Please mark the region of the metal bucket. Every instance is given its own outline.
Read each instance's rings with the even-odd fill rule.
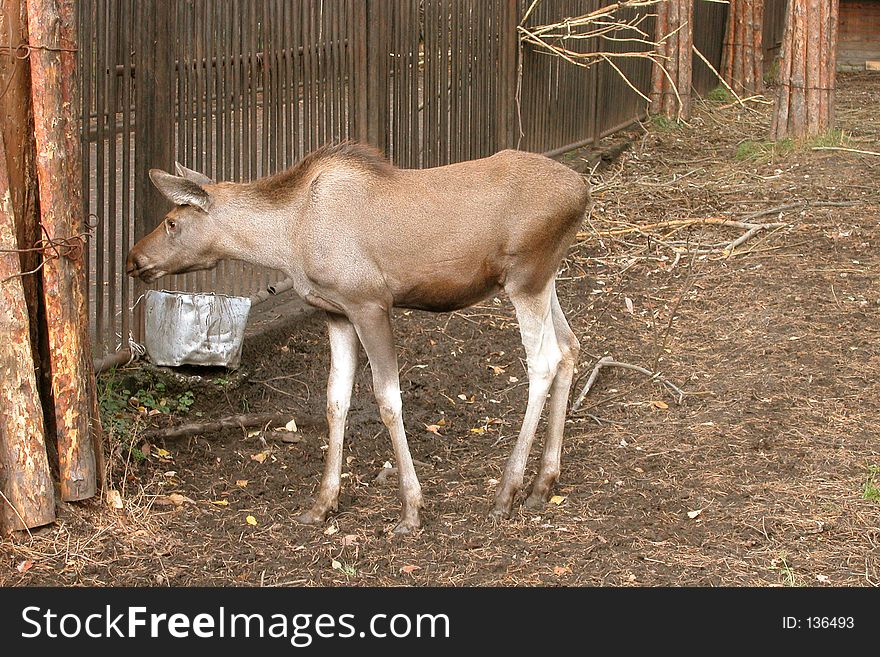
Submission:
[[[178,366],[186,364],[209,366],[224,366],[235,370],[240,364],[242,343],[251,303],[250,298],[207,293],[192,293],[148,290],[145,296],[145,346],[153,364],[165,366]]]

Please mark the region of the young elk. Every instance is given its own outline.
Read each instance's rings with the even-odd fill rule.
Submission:
[[[579,346],[562,312],[555,289],[555,274],[582,220],[590,198],[585,179],[568,168],[541,155],[507,150],[486,158],[422,170],[397,169],[372,148],[352,142],[321,148],[284,172],[249,183],[217,183],[178,164],[176,176],[156,169],[149,173],[154,184],[175,206],[153,232],[138,242],[128,256],[127,273],[149,282],[167,274],[214,268],[221,259],[236,259],[280,270],[293,281],[295,290],[308,304],[325,311],[332,356],[326,397],[329,442],[322,481],[314,505],[298,518],[303,523],[319,523],[336,507],[340,486],[343,439],[360,342],[369,358],[381,419],[389,431],[399,474],[402,516],[394,532],[404,533],[420,527],[421,491],[405,436],[397,364],[390,314],[393,307],[442,312],[464,308],[505,290],[515,308],[527,357],[529,390],[524,422],[497,489],[492,516],[508,517],[517,493],[522,487],[525,467],[546,398],[550,393],[550,410],[542,460],[525,505],[536,509],[546,502],[559,475],[566,406]]]

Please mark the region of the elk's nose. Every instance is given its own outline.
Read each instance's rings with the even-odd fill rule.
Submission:
[[[126,273],[131,276],[136,276],[138,271],[142,269],[146,263],[146,259],[141,255],[134,252],[131,252],[128,256],[126,264]]]

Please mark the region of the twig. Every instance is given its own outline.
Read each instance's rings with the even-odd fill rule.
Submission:
[[[229,416],[213,422],[189,423],[165,429],[155,429],[141,434],[142,439],[174,439],[196,435],[214,433],[227,428],[248,428],[258,426],[265,426],[276,423],[286,423],[294,415],[290,412],[285,413],[266,413]],[[297,415],[297,423],[299,426],[318,425],[317,419]]]
[[[849,148],[844,147],[822,146],[814,147],[813,146],[812,150],[820,150],[841,151],[850,152],[860,154],[875,156],[880,156],[880,152],[869,151]]]
[[[627,363],[616,361],[611,356],[607,356],[600,359],[595,366],[588,379],[584,387],[573,404],[571,410],[572,414],[577,411],[598,377],[600,370],[604,367],[617,367],[631,370],[639,372],[665,385],[677,395],[676,403],[681,403],[686,393],[672,383],[658,372],[653,372],[643,367]]]

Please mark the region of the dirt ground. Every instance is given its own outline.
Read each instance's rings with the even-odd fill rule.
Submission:
[[[426,503],[421,532],[403,537],[390,535],[399,510],[395,479],[375,481],[392,452],[372,398],[369,368],[363,359],[350,411],[340,510],[321,527],[299,526],[294,519],[316,492],[322,468],[324,389],[329,358],[324,327],[317,318],[278,320],[246,342],[241,374],[210,373],[202,384],[165,382],[165,394],[176,400],[192,390],[192,407],[174,421],[277,410],[300,420],[297,434],[235,430],[148,446],[116,432],[113,478],[123,509],[94,503],[60,505],[57,525],[0,541],[0,584],[9,585],[353,585],[876,586],[880,580],[880,281],[880,188],[880,157],[806,147],[771,150],[759,142],[768,131],[769,108],[760,104],[747,111],[726,100],[700,102],[689,127],[655,123],[630,133],[632,147],[596,175],[595,207],[559,278],[560,300],[583,347],[574,396],[602,355],[658,371],[687,393],[681,403],[662,385],[635,371],[604,368],[582,406],[568,421],[558,499],[540,514],[518,507],[511,521],[494,522],[486,512],[521,420],[527,391],[522,349],[511,305],[503,298],[454,314],[395,313],[405,420]],[[880,101],[880,75],[854,74],[840,79],[838,119],[846,148],[877,151],[880,135],[874,112]],[[712,245],[728,243],[745,230],[703,222],[683,228],[652,223],[681,219],[738,218],[781,205],[786,209],[752,220],[785,224],[760,232],[730,253]],[[131,369],[115,373],[114,389],[137,385],[145,374]],[[168,409],[159,409],[134,424],[168,422]],[[140,462],[125,445],[149,452]]]

